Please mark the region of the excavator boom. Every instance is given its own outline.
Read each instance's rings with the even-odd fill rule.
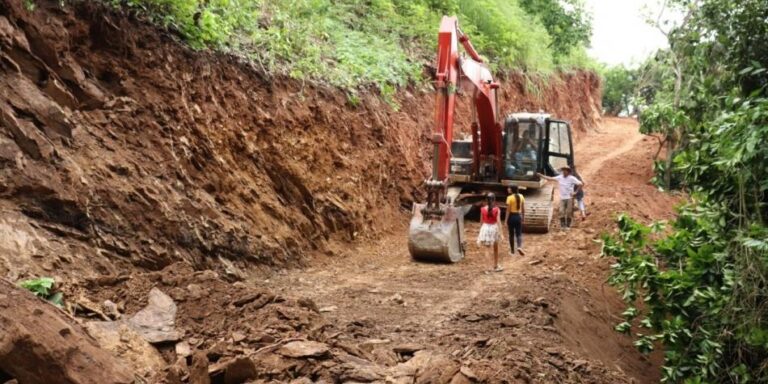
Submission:
[[[431,177],[426,182],[427,200],[425,204],[415,204],[409,232],[409,250],[413,258],[421,260],[454,262],[463,258],[463,218],[465,211],[453,205],[454,197],[447,194],[451,155],[450,148],[452,141],[455,105],[460,76],[465,77],[474,88],[472,98],[477,118],[472,124],[474,165],[489,160],[496,162],[495,167],[501,169],[501,130],[499,121],[496,92],[498,85],[467,37],[460,29],[456,17],[443,16],[438,36],[437,65],[435,84],[436,97],[435,120],[432,142],[434,147]],[[462,58],[459,51],[459,43],[468,56]]]

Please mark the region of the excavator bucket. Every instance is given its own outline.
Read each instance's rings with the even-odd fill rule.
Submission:
[[[424,261],[452,263],[460,261],[464,256],[463,234],[464,218],[464,208],[442,204],[441,208],[445,213],[440,217],[428,219],[423,216],[422,210],[427,204],[414,204],[413,216],[410,222],[408,244],[409,251],[413,259]]]

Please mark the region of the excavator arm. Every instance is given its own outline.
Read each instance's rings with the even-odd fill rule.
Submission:
[[[456,94],[462,79],[467,79],[472,88],[473,121],[471,126],[474,172],[478,166],[489,164],[499,170],[502,166],[502,141],[496,93],[499,84],[494,82],[491,73],[465,34],[459,28],[457,18],[444,16],[441,22],[438,36],[437,67],[435,82],[435,125],[431,140],[433,145],[432,175],[425,183],[427,198],[426,204],[415,204],[409,232],[409,250],[413,258],[423,260],[455,262],[463,258],[463,209],[455,206],[446,196],[451,157],[450,146],[452,141]],[[459,43],[468,56],[460,56]]]
[[[437,146],[437,155],[433,162],[433,180],[446,180],[450,165],[450,144],[452,140],[456,92],[459,87],[459,78],[466,78],[473,88],[472,99],[475,119],[472,123],[473,149],[475,164],[479,164],[483,158],[493,156],[497,166],[501,167],[502,140],[496,92],[500,84],[493,81],[492,75],[466,35],[459,29],[457,17],[444,16],[441,22],[438,40],[437,68],[435,81],[436,97],[436,108],[433,144]],[[468,57],[461,58],[458,46],[460,42]]]

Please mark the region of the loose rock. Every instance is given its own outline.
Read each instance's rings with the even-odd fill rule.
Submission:
[[[179,340],[180,335],[175,329],[175,319],[177,308],[172,299],[157,288],[152,288],[149,293],[149,302],[147,306],[132,317],[127,321],[131,326],[150,343],[160,343]]]
[[[286,344],[279,349],[278,353],[284,356],[296,358],[315,357],[323,356],[329,352],[329,348],[327,344],[311,341],[293,341]]]

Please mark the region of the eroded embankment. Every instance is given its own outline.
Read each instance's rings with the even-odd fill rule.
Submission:
[[[432,126],[433,106],[431,94],[414,88],[398,94],[399,111],[395,111],[374,95],[363,94],[359,105],[351,106],[343,92],[263,76],[257,69],[232,57],[186,49],[172,37],[129,16],[107,11],[88,2],[62,8],[55,2],[40,1],[35,12],[27,12],[18,0],[0,0],[0,82],[2,89],[0,104],[0,273],[13,279],[30,275],[55,275],[61,281],[75,275],[114,274],[133,267],[155,270],[177,261],[187,261],[198,269],[215,268],[235,276],[246,266],[300,265],[303,253],[333,253],[336,245],[386,229],[391,220],[402,220],[393,214],[414,199],[427,168],[427,138]],[[564,74],[546,86],[530,87],[521,75],[509,75],[501,91],[502,111],[545,109],[574,122],[577,130],[584,131],[598,119],[599,80],[591,73]],[[467,124],[470,114],[462,104],[458,123]]]

